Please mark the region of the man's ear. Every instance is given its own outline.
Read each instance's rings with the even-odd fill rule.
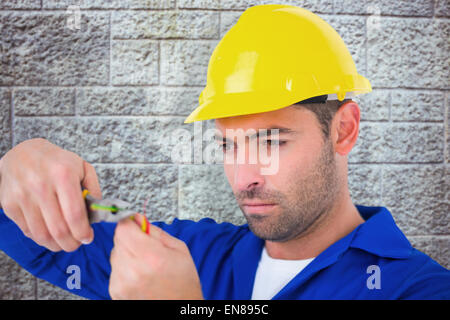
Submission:
[[[360,111],[359,107],[357,103],[353,101],[348,101],[342,105],[336,113],[333,120],[332,131],[332,136],[334,143],[336,152],[344,156],[348,154],[356,143],[359,132],[360,115]]]

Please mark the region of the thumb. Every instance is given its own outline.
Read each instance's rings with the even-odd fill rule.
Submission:
[[[150,236],[156,239],[162,243],[165,247],[177,250],[177,251],[184,250],[186,246],[184,242],[178,238],[174,237],[165,231],[158,227],[154,225],[152,225],[152,229],[150,233]]]
[[[88,190],[91,195],[95,198],[100,199],[102,198],[102,194],[101,189],[95,169],[93,166],[84,160],[83,161],[83,167],[84,177],[82,181],[81,180],[82,187]]]

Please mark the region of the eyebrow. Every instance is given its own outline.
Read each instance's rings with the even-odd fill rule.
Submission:
[[[267,137],[272,135],[272,129],[273,130],[278,130],[278,134],[294,134],[298,132],[289,128],[281,127],[271,127],[269,128],[264,128],[258,129],[256,133],[249,136],[247,138],[252,139],[262,137]],[[219,141],[222,140],[222,142],[226,142],[230,141],[228,138],[222,137],[215,135],[215,140]]]

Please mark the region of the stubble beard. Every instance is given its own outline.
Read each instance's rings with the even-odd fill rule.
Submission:
[[[304,176],[293,173],[293,178],[288,184],[287,192],[282,193],[278,191],[271,190],[269,191],[258,189],[242,192],[236,195],[239,204],[243,199],[251,199],[255,198],[263,201],[277,204],[275,212],[266,215],[254,214],[246,214],[242,206],[240,208],[244,215],[252,232],[261,239],[278,242],[283,242],[303,236],[311,229],[315,222],[328,213],[334,202],[338,192],[339,185],[337,175],[337,171],[332,144],[330,139],[326,139],[317,162],[308,175]]]

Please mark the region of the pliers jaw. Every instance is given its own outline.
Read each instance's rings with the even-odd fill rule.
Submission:
[[[88,213],[89,222],[90,224],[99,222],[103,221],[108,222],[117,222],[136,213],[137,212],[126,208],[130,206],[128,202],[117,199],[97,199],[91,196],[87,190],[83,190],[83,197],[85,200]]]

